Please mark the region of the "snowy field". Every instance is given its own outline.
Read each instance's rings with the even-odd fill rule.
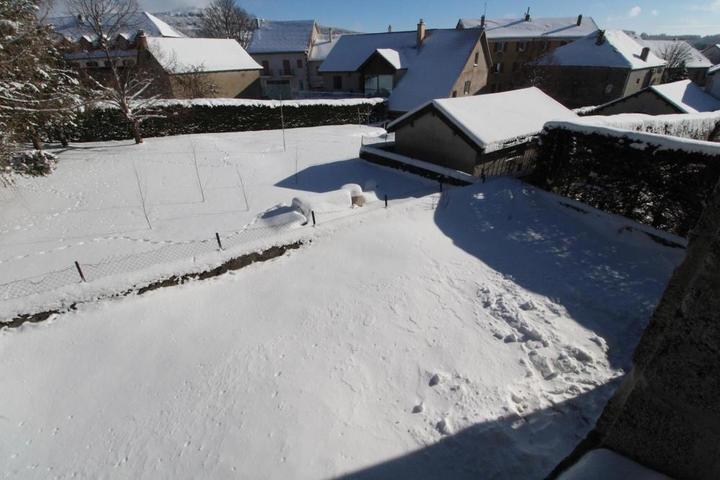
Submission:
[[[335,223],[317,226],[312,243],[277,259],[213,279],[124,298],[87,304],[43,323],[0,332],[0,466],[4,478],[472,478],[523,479],[544,477],[591,428],[621,375],[673,268],[681,261],[684,251],[661,246],[640,232],[624,230],[618,217],[582,213],[559,204],[558,199],[513,180],[495,179],[487,183],[424,196]],[[39,198],[58,200],[58,212],[67,222],[30,216],[21,206],[39,208],[27,185],[20,186],[23,200],[12,197],[14,223],[48,250],[54,235],[78,235],[84,214],[98,219],[99,201],[115,216],[86,227],[85,236],[116,230],[148,235],[137,207],[125,204],[132,194],[132,175],[106,146],[107,169],[87,159],[87,152],[73,153],[72,168],[97,179],[94,197],[74,191],[36,191]],[[165,187],[161,168],[142,171],[156,205],[153,234],[192,235],[196,229],[235,225],[254,215],[245,209],[231,168],[218,158],[216,216],[196,216],[189,200],[194,176],[188,172],[185,194]],[[387,171],[352,160],[350,174],[343,165],[358,149],[358,127],[320,129],[326,141],[338,140],[333,152],[324,144],[314,154],[326,167],[305,170],[307,184],[328,182],[325,168],[338,173],[337,185]],[[231,144],[258,150],[254,158],[265,158],[275,177],[288,178],[295,169],[288,158],[264,150],[243,133],[224,136],[187,137],[198,149],[218,155]],[[250,203],[256,213],[291,196],[256,169],[249,169]],[[420,186],[413,177],[395,173],[398,190]],[[175,166],[171,156],[148,161]],[[184,150],[181,165],[190,170]]]
[[[362,136],[379,135],[384,130],[359,126],[335,126],[287,130],[284,148],[282,131],[192,135],[146,139],[146,143],[138,146],[130,142],[109,142],[93,144],[75,144],[60,153],[57,170],[48,177],[19,177],[10,188],[0,187],[0,304],[3,299],[3,284],[64,269],[70,282],[80,282],[73,263],[92,264],[125,255],[131,255],[185,242],[214,239],[215,233],[236,232],[278,206],[290,204],[294,196],[339,189],[345,183],[375,183],[379,195],[387,194],[391,199],[423,194],[436,189],[437,185],[365,163],[357,159]],[[321,221],[329,217],[318,212]]]

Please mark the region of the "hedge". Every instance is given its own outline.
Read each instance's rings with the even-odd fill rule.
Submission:
[[[686,236],[695,224],[720,177],[720,145],[632,132],[606,128],[549,124],[541,134],[539,152],[535,170],[528,178],[530,182],[543,188],[609,212],[615,213],[681,236]]]
[[[385,119],[385,103],[376,99],[361,99],[357,100],[296,101],[280,103],[275,101],[204,100],[188,101],[160,101],[153,109],[154,117],[146,119],[141,126],[143,137],[155,137],[186,134],[265,130],[285,128],[291,128],[346,124],[364,124]],[[116,108],[102,107],[85,110],[80,114],[75,127],[62,133],[68,140],[82,142],[132,139],[132,135],[129,124]]]

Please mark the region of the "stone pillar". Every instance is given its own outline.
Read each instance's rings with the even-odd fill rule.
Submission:
[[[702,479],[720,479],[720,184],[718,184],[696,227],[692,232],[686,258],[674,273],[646,331],[643,335],[633,357],[634,367],[606,407],[594,430],[556,470],[550,478],[557,475],[590,449],[603,447],[614,450],[648,467],[675,478]]]

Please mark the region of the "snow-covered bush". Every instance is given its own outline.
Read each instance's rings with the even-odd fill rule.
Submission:
[[[37,176],[46,175],[50,173],[55,167],[57,157],[53,154],[45,151],[35,150],[30,150],[19,152],[12,155],[9,167],[10,171],[17,174]]]
[[[547,124],[541,135],[539,153],[535,169],[528,180],[541,187],[588,204],[594,207],[624,216],[685,237],[697,221],[713,189],[720,179],[720,144],[603,127],[565,122]]]
[[[684,114],[652,115],[638,114],[621,114],[606,116],[597,115],[583,116],[582,123],[619,128],[629,130],[702,140],[720,141],[720,112],[702,112],[704,113]]]

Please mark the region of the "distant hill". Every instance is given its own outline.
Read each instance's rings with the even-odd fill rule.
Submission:
[[[707,36],[693,35],[685,35],[649,34],[643,33],[639,36],[644,39],[655,40],[671,40],[675,39],[680,40],[684,40],[688,42],[698,49],[701,50],[707,47],[707,46],[720,43],[720,34]]]

